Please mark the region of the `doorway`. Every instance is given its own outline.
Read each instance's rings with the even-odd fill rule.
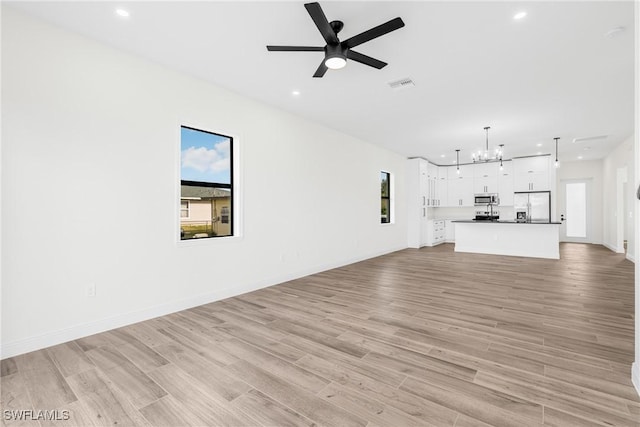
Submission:
[[[617,169],[616,180],[616,205],[615,218],[616,222],[615,237],[615,242],[616,246],[615,251],[618,253],[626,253],[626,244],[628,228],[627,217],[628,208],[626,199],[627,183],[627,167],[626,166]]]
[[[561,224],[560,231],[560,241],[569,242],[592,243],[591,228],[591,179],[572,179],[570,180],[561,180],[559,203]]]

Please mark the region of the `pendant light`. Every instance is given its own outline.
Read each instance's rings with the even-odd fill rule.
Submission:
[[[472,158],[473,162],[478,162],[482,161],[486,162],[491,161],[496,161],[500,159],[502,155],[501,149],[496,149],[491,155],[489,152],[488,136],[488,132],[490,128],[489,126],[484,127],[486,134],[485,151],[479,150],[478,153],[473,153]]]
[[[459,176],[460,173],[459,162],[459,155],[460,149],[456,149],[456,165],[457,167],[456,172]]]
[[[504,151],[503,146],[504,148],[504,144],[501,144],[499,145],[500,149],[500,166],[499,168],[501,172],[503,169],[503,155]]]
[[[555,140],[555,144],[556,156],[554,165],[557,169],[559,167],[558,152],[558,139],[559,141],[560,137],[555,137],[554,140]]]
[[[486,161],[488,160],[488,132],[490,128],[490,127],[486,126],[488,127],[484,127],[484,129],[486,133],[486,145],[485,150],[482,157],[483,160]]]

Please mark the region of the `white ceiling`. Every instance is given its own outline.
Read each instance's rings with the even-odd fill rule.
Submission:
[[[106,43],[214,83],[234,91],[390,149],[408,157],[421,156],[443,165],[454,161],[456,148],[461,149],[461,160],[468,161],[473,151],[484,147],[484,126],[490,126],[489,148],[505,143],[506,157],[554,152],[553,137],[560,137],[560,161],[601,158],[632,134],[634,89],[633,2],[474,2],[328,1],[320,2],[329,20],[340,19],[346,24],[339,36],[342,40],[400,15],[406,27],[357,47],[357,51],[390,63],[380,71],[352,61],[342,70],[329,70],[323,79],[311,78],[324,55],[320,52],[267,52],[265,45],[325,45],[301,2],[160,2],[35,2],[9,3],[15,7]],[[413,78],[416,87],[394,91],[387,83],[406,77]],[[572,143],[574,138],[607,135],[606,139],[585,143]],[[126,20],[114,14],[116,6],[128,10],[131,15]],[[613,38],[604,35],[615,26],[627,29]],[[521,21],[512,18],[520,10],[528,13]]]

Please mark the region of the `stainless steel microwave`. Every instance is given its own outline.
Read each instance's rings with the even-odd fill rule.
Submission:
[[[499,199],[498,194],[492,193],[485,193],[481,194],[475,194],[474,199],[474,206],[485,206],[490,204],[495,205],[499,205]]]

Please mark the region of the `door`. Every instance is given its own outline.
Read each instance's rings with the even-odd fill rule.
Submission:
[[[568,242],[580,242],[591,243],[591,199],[590,195],[591,179],[583,179],[581,180],[561,180],[559,204],[560,219],[562,223],[560,230],[560,240]]]

